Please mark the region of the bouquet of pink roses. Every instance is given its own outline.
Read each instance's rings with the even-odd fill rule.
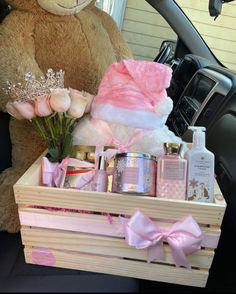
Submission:
[[[88,93],[72,89],[68,89],[64,88],[64,73],[62,70],[56,73],[49,69],[45,77],[41,77],[39,81],[30,73],[26,73],[24,85],[20,83],[14,84],[8,81],[6,91],[11,98],[11,101],[7,103],[6,108],[9,114],[19,120],[24,119],[30,120],[39,134],[46,142],[48,149],[49,160],[52,162],[60,162],[65,158],[69,156],[73,156],[72,133],[77,122],[85,113],[89,112],[90,106],[94,97]]]

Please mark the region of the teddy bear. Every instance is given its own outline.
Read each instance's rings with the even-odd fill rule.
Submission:
[[[74,145],[114,146],[118,152],[137,152],[148,153],[157,157],[164,155],[164,150],[163,146],[164,142],[182,144],[182,151],[186,152],[187,148],[186,144],[167,127],[166,121],[173,107],[173,102],[171,98],[167,96],[166,90],[169,86],[172,75],[172,69],[167,65],[149,61],[128,59],[111,64],[106,71],[99,87],[98,93],[93,100],[90,113],[79,121],[73,133],[73,139]]]
[[[116,61],[132,58],[132,53],[122,36],[116,24],[109,15],[95,6],[95,0],[7,0],[7,4],[11,5],[12,11],[6,17],[0,25],[0,110],[4,111],[9,98],[3,90],[7,81],[20,82],[26,72],[32,72],[37,79],[43,76],[50,67],[55,71],[65,70],[65,86],[87,92],[93,95],[96,94],[99,85],[105,71],[109,65]],[[10,232],[16,232],[20,229],[16,203],[14,199],[13,186],[19,178],[39,155],[45,150],[45,144],[39,137],[33,128],[30,121],[24,120],[18,120],[11,118],[9,127],[12,145],[12,166],[0,174],[0,230],[6,230]]]

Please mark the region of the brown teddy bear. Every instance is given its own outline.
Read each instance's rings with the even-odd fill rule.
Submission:
[[[24,77],[25,73],[30,71],[37,77],[44,75],[50,67],[56,71],[61,69],[65,70],[65,86],[95,94],[101,79],[108,66],[113,62],[133,57],[118,28],[112,18],[106,13],[97,8],[94,0],[7,0],[13,9],[0,25],[0,110],[5,110],[5,106],[9,98],[2,89],[7,81],[17,82]],[[12,144],[12,167],[0,174],[0,230],[6,230],[10,232],[15,232],[19,230],[19,223],[16,204],[14,200],[13,185],[32,163],[45,149],[45,145],[34,131],[30,122],[23,120],[19,121],[13,118],[10,122],[10,132]]]

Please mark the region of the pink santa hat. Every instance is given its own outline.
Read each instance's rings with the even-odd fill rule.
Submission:
[[[124,60],[120,62],[112,64],[107,70],[100,84],[98,93],[95,97],[92,105],[91,114],[93,118],[104,120],[110,122],[131,126],[138,128],[151,129],[155,129],[164,124],[165,124],[168,115],[172,109],[172,100],[167,97],[166,88],[169,88],[172,73],[172,69],[166,65],[154,62],[130,60]]]

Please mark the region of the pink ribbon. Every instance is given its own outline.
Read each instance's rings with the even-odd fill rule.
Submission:
[[[134,247],[137,249],[141,249],[148,248],[148,263],[155,260],[164,261],[164,253],[163,242],[167,242],[170,246],[173,258],[176,266],[183,266],[189,268],[191,268],[186,256],[200,250],[203,236],[200,228],[191,215],[182,220],[175,223],[169,228],[163,228],[159,227],[149,218],[139,211],[138,211],[129,219],[120,217],[123,227],[124,235],[126,240],[129,245]]]
[[[94,165],[90,163],[86,162],[73,158],[66,158],[60,163],[53,163],[49,161],[47,157],[43,157],[42,160],[41,168],[42,174],[42,184],[51,187],[58,187],[62,188],[64,185],[66,174],[66,173],[68,166],[81,167],[86,167],[90,168],[94,167]]]
[[[138,129],[136,129],[133,135],[129,138],[128,142],[124,143],[123,143],[116,138],[115,138],[109,125],[106,121],[99,120],[94,118],[92,118],[91,121],[95,128],[101,132],[103,136],[104,136],[107,138],[106,145],[111,146],[115,146],[118,150],[120,152],[126,152],[130,151],[131,146],[133,145],[135,141],[148,132],[148,130]]]
[[[67,168],[68,164],[68,159],[66,158],[60,163],[53,163],[49,161],[47,157],[43,157],[42,159],[42,163],[41,167],[42,171],[42,184],[51,187],[63,187],[66,173]]]

